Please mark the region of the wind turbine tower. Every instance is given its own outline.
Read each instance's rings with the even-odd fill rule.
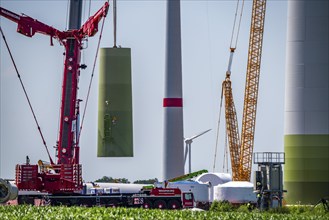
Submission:
[[[284,184],[287,191],[285,199],[290,204],[312,204],[329,195],[329,59],[328,55],[329,31],[329,0],[305,1],[288,1],[288,10],[286,64],[285,99],[285,134],[284,145],[286,162],[284,168]]]
[[[165,72],[165,96],[163,100],[164,114],[164,155],[163,178],[166,179],[170,179],[184,174],[184,158],[183,115],[182,84],[181,40],[180,13],[180,0],[167,0],[167,14],[166,37]]]

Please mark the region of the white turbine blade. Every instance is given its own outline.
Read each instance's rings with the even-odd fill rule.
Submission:
[[[208,129],[208,130],[202,132],[196,135],[186,139],[184,140],[192,140],[210,131],[212,129]]]

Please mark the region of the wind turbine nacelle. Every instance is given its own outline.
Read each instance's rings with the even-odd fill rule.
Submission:
[[[6,203],[7,201],[16,199],[18,195],[18,189],[16,185],[9,182],[10,181],[4,180],[0,178],[0,203]]]

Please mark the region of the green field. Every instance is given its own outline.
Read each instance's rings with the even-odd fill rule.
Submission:
[[[259,212],[258,210],[248,211],[244,206],[238,209],[225,211],[216,210],[210,211],[173,210],[150,210],[126,208],[111,208],[95,207],[91,208],[83,207],[58,207],[46,206],[42,207],[30,206],[0,206],[0,220],[29,219],[37,220],[42,219],[56,219],[60,220],[65,219],[77,219],[81,220],[84,219],[88,220],[97,219],[143,219],[203,219],[219,219],[224,220],[241,219],[250,220],[248,219],[280,220],[291,219],[295,220],[304,219],[329,219],[329,213],[324,211],[323,207],[319,206],[314,209],[307,207],[298,207],[286,208],[278,210],[274,210],[267,212]]]

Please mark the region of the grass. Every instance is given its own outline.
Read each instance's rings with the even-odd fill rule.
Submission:
[[[218,219],[224,220],[241,219],[249,220],[250,219],[279,220],[320,219],[329,219],[329,213],[324,211],[323,207],[319,206],[314,209],[298,207],[285,207],[281,209],[273,209],[269,211],[260,212],[256,209],[249,211],[246,207],[242,206],[238,208],[234,207],[229,207],[229,204],[217,204],[218,208],[212,207],[210,211],[175,210],[160,210],[156,209],[150,210],[131,208],[113,208],[95,207],[91,208],[81,207],[59,207],[47,206],[41,207],[21,205],[17,206],[0,206],[0,219],[5,220],[20,219],[18,220],[41,219],[57,220],[76,219],[82,220],[85,219],[97,220],[104,219],[123,219],[127,220],[148,219]]]

